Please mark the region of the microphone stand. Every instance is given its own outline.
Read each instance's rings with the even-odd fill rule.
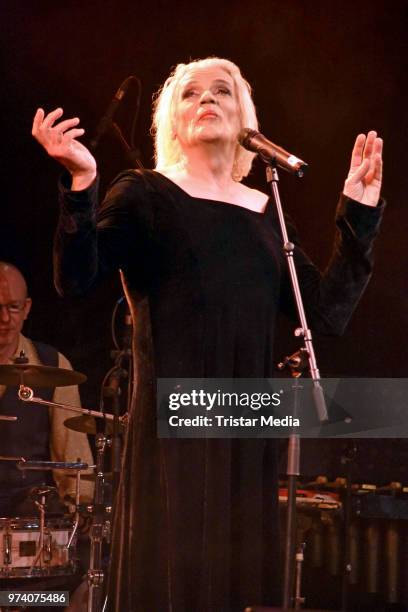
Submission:
[[[135,143],[135,132],[140,109],[141,95],[141,91],[142,87],[140,79],[133,75],[131,75],[122,82],[109,105],[104,115],[99,122],[94,135],[89,144],[90,152],[95,152],[99,145],[101,139],[106,132],[110,131],[124,150],[127,160],[132,167],[136,165],[139,169],[144,167],[140,159],[140,152]],[[130,145],[129,145],[118,124],[114,121],[114,117],[132,82],[137,84],[137,93],[136,106],[131,128]]]
[[[294,258],[295,245],[289,240],[278,188],[279,177],[276,166],[276,159],[271,164],[268,160],[266,168],[266,177],[275,203],[280,225],[283,242],[283,248],[287,261],[293,292],[298,314],[300,325],[294,332],[294,336],[303,338],[304,345],[300,352],[305,359],[312,379],[312,393],[318,419],[322,423],[328,421],[328,414],[322,387],[320,383],[320,374],[318,369],[313,345],[311,332],[308,326],[299,284]],[[296,520],[296,497],[297,483],[300,472],[300,437],[292,432],[289,436],[287,462],[288,497],[283,588],[283,610],[290,610],[293,606],[293,599],[295,568]],[[291,374],[295,378],[294,393],[294,409],[298,410],[301,388],[297,380],[301,376],[303,367],[302,358],[298,364],[291,364],[290,357],[283,362],[290,366]]]

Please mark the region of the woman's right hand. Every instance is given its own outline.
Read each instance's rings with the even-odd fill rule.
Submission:
[[[75,118],[67,119],[55,124],[63,115],[63,108],[58,108],[46,115],[43,109],[39,108],[34,117],[32,129],[32,134],[36,139],[44,148],[50,156],[58,161],[69,171],[72,176],[72,190],[78,190],[85,189],[94,181],[97,172],[96,167],[96,161],[88,149],[76,139],[84,134],[84,129],[78,127],[79,122],[79,118]]]

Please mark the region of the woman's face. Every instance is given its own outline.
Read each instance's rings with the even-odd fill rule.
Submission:
[[[176,95],[176,100],[174,120],[174,133],[184,151],[188,151],[189,147],[195,147],[201,143],[215,142],[231,142],[235,145],[240,128],[240,114],[233,78],[223,69],[217,66],[206,68],[191,68],[180,81]]]

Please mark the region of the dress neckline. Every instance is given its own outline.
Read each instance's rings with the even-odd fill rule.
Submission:
[[[181,187],[176,183],[165,175],[160,172],[156,170],[151,170],[155,175],[165,180],[169,184],[185,196],[191,199],[202,201],[208,203],[213,206],[215,205],[217,206],[221,205],[240,210],[245,211],[251,214],[261,216],[265,216],[270,203],[270,196],[267,200],[263,211],[257,211],[253,210],[241,205],[230,202],[208,198],[203,198],[191,195],[186,190]]]

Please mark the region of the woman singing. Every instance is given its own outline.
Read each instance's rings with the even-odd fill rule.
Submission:
[[[236,65],[225,59],[211,58],[179,65],[164,84],[155,101],[153,123],[156,157],[156,170],[129,170],[116,177],[99,209],[96,161],[78,139],[83,133],[78,118],[63,120],[60,108],[47,115],[40,108],[34,118],[33,135],[68,171],[61,182],[61,214],[55,243],[56,285],[61,294],[80,294],[93,287],[103,276],[120,268],[134,319],[134,344],[137,384],[129,423],[114,527],[108,609],[123,612],[236,612],[253,603],[271,604],[279,591],[279,549],[277,527],[277,483],[275,445],[272,440],[183,440],[157,439],[155,425],[155,377],[271,378],[274,371],[273,347],[275,320],[279,310],[293,317],[295,310],[274,207],[268,196],[240,182],[250,171],[253,155],[238,144],[237,135],[243,127],[257,129],[257,120],[249,86]],[[300,248],[292,227],[289,234],[296,244],[295,259],[308,318],[313,330],[341,334],[370,276],[372,243],[378,229],[383,207],[378,206],[382,169],[382,142],[374,131],[357,137],[336,218],[337,232],[333,254],[324,275],[319,272]]]

